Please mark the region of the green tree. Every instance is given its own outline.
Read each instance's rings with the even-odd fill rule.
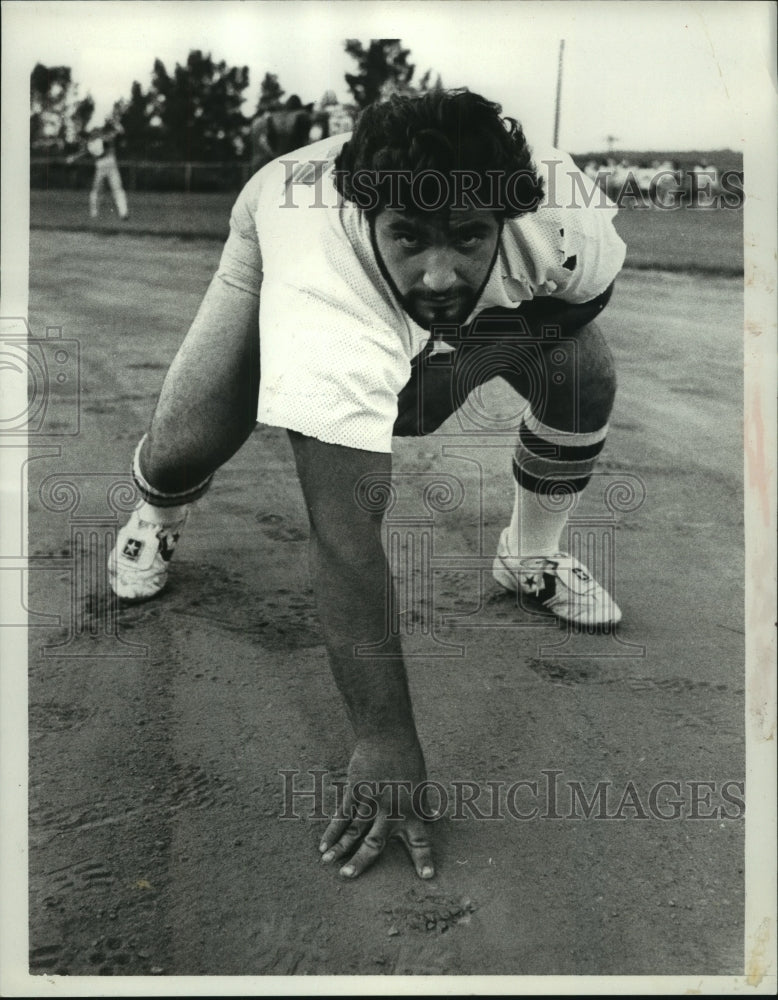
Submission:
[[[265,74],[260,86],[260,94],[256,110],[256,115],[269,111],[278,109],[281,105],[281,100],[285,93],[284,89],[280,85],[277,75],[269,72]]]
[[[72,111],[71,120],[73,124],[74,133],[74,138],[78,139],[83,138],[89,127],[95,108],[95,104],[90,94],[76,103]]]
[[[123,133],[122,145],[126,156],[133,159],[158,159],[163,144],[161,119],[154,117],[154,105],[150,94],[145,94],[140,84],[136,81],[132,83],[130,99],[117,101],[114,107],[113,117],[121,126]]]
[[[48,67],[38,62],[30,75],[30,142],[32,152],[63,152],[73,147],[84,137],[93,115],[95,106],[93,99],[89,94],[80,100],[78,86],[73,82],[71,68],[66,66]]]
[[[249,83],[248,67],[228,67],[224,61],[216,63],[210,54],[205,55],[199,50],[192,50],[185,65],[178,64],[170,75],[161,59],[155,60],[150,88],[147,94],[135,82],[130,100],[122,109],[120,119],[125,132],[125,143],[128,153],[166,160],[212,161],[229,160],[242,153],[248,122],[241,110],[245,90]]]
[[[66,136],[65,115],[68,93],[72,85],[70,66],[47,67],[38,62],[32,71],[30,79],[30,136],[31,146],[38,148],[64,146]]]
[[[66,66],[48,67],[38,63],[32,71],[30,79],[30,140],[32,148],[41,149],[64,149],[67,138],[67,120],[68,104],[72,88],[71,68]]]
[[[372,39],[367,48],[359,40],[350,39],[345,42],[345,51],[357,61],[358,73],[344,75],[358,108],[363,108],[376,101],[386,100],[393,93],[408,94],[422,93],[434,88],[430,85],[431,71],[427,70],[417,85],[413,83],[416,66],[409,62],[410,50],[403,48],[400,39]],[[434,87],[442,86],[439,74]]]
[[[416,67],[407,61],[410,51],[403,48],[399,39],[371,39],[367,50],[362,42],[356,39],[348,39],[345,43],[345,51],[357,61],[358,73],[344,75],[358,108],[363,108],[380,99],[385,85],[390,82],[396,86],[405,86],[409,85]]]

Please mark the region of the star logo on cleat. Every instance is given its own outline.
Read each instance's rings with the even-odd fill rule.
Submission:
[[[133,539],[128,539],[123,549],[122,553],[125,558],[133,560],[137,559],[142,548],[143,542]]]

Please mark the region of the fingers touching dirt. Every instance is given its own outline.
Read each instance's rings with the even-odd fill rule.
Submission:
[[[324,864],[344,862],[339,873],[346,878],[356,878],[377,861],[390,839],[398,839],[403,843],[420,878],[429,879],[435,875],[431,841],[428,824],[413,814],[402,819],[392,818],[383,806],[379,805],[376,818],[339,818],[332,821],[326,829],[319,847]]]

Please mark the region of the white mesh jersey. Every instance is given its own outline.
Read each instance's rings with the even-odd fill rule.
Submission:
[[[401,307],[378,267],[364,214],[351,203],[340,203],[333,181],[334,158],[348,136],[328,138],[266,165],[246,185],[233,208],[230,233],[217,274],[224,280],[260,296],[260,348],[261,372],[258,420],[331,443],[370,451],[391,452],[398,394],[410,377],[411,362],[429,340],[430,332],[418,326]],[[604,291],[622,268],[626,247],[612,226],[616,208],[564,152],[533,149],[533,160],[545,183],[545,198],[536,212],[505,222],[495,263],[470,319],[486,307],[516,308],[529,298],[552,295],[572,303],[585,303]]]

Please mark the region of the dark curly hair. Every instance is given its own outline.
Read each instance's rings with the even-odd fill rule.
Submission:
[[[468,207],[491,209],[499,219],[513,218],[536,210],[543,196],[543,181],[538,176],[520,123],[502,115],[502,107],[467,89],[445,91],[441,89],[418,96],[392,96],[387,102],[370,105],[361,113],[350,140],[343,147],[336,160],[335,184],[342,198],[356,204],[371,218],[387,207],[417,213]]]

